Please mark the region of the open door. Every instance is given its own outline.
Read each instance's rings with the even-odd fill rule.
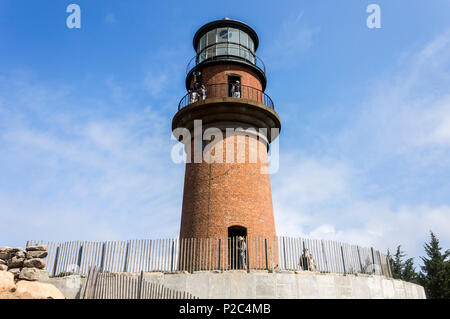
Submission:
[[[231,97],[240,97],[241,85],[240,87],[241,77],[242,76],[232,74],[228,75],[228,96]]]
[[[228,269],[244,269],[243,258],[240,253],[243,251],[245,252],[245,262],[248,258],[247,243],[247,228],[240,226],[232,226],[228,228]],[[245,242],[244,246],[242,246],[242,241],[239,240],[239,237],[243,237]],[[246,247],[244,250],[240,249],[241,247]]]

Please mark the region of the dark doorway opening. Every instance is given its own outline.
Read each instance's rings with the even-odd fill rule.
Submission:
[[[247,237],[247,228],[240,226],[232,226],[228,228],[228,269],[245,269],[247,265],[248,256]]]
[[[228,75],[228,93],[229,97],[241,97],[241,76],[233,74],[234,75]]]

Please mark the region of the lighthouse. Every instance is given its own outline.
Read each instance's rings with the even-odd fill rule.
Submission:
[[[259,44],[258,35],[250,26],[240,21],[225,18],[202,25],[195,34],[193,40],[195,55],[187,66],[185,82],[187,93],[180,101],[172,122],[173,132],[181,128],[189,132],[189,138],[181,140],[185,144],[186,164],[180,232],[180,239],[186,239],[249,238],[253,237],[272,238],[276,236],[270,181],[268,170],[268,154],[270,143],[276,139],[281,128],[281,122],[272,100],[265,92],[267,81],[265,64],[256,55]],[[181,141],[180,136],[175,137]]]

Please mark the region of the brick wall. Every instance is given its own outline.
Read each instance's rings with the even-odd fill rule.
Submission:
[[[252,137],[244,136],[231,136],[223,140],[224,156],[225,157],[227,143],[234,146],[234,156],[245,156],[245,163],[215,163],[209,164],[204,161],[200,163],[187,163],[186,168],[180,237],[188,238],[192,237],[201,238],[228,237],[228,227],[236,225],[246,227],[248,236],[275,236],[275,231],[269,174],[261,174],[261,168],[267,165],[267,157],[266,146]],[[256,163],[250,163],[249,158],[250,147],[256,152],[260,151],[262,158],[258,156]],[[245,147],[238,148],[238,143],[244,143]],[[248,142],[253,138],[253,143]]]
[[[235,74],[241,76],[241,84],[247,86],[256,88],[262,91],[262,85],[260,80],[258,76],[249,68],[238,64],[227,63],[225,64],[218,64],[206,66],[201,69],[201,76],[197,78],[198,82],[205,85],[217,84],[228,83],[228,75]],[[192,78],[191,85],[195,82]]]

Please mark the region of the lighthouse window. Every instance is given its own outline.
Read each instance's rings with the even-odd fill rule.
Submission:
[[[254,44],[253,40],[249,37],[248,39],[249,45],[250,46],[248,46],[251,52],[254,52]]]
[[[206,58],[210,58],[215,56],[216,50],[215,46],[211,47],[209,47],[206,51]]]
[[[216,32],[217,30],[215,29],[213,30],[208,32],[207,35],[207,44],[208,46],[213,44],[216,43]]]
[[[201,52],[206,46],[206,37],[208,36],[204,35],[203,35],[200,40],[199,52]]]
[[[249,57],[249,53],[248,49],[241,47],[240,50],[240,55],[241,57],[247,59],[248,61]]]
[[[229,44],[229,55],[239,56],[239,46],[236,44]]]
[[[246,47],[248,47],[248,36],[245,32],[241,31],[240,32],[240,44]]]
[[[218,44],[217,47],[217,55],[227,55],[227,44]]]
[[[239,43],[239,31],[238,29],[230,28],[229,29],[229,42]]]
[[[228,40],[228,29],[226,28],[220,28],[218,29],[217,30],[217,42],[227,42]]]
[[[252,63],[255,63],[255,55],[254,57],[255,45],[254,41],[247,33],[235,28],[218,28],[210,31],[203,35],[199,40],[197,48],[198,60],[197,64],[211,58],[218,56],[224,56],[228,55],[240,57]]]

